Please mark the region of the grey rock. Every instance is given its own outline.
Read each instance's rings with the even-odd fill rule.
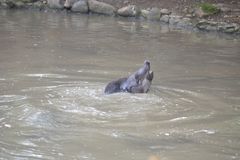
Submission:
[[[215,31],[219,30],[218,27],[218,23],[217,22],[213,22],[204,20],[200,20],[202,21],[199,21],[196,25],[197,28],[201,30],[210,31]]]
[[[117,11],[118,15],[128,17],[135,17],[140,15],[140,9],[135,5],[128,5],[128,6],[121,8]]]
[[[75,3],[80,0],[66,0],[64,4],[64,8],[70,9],[74,3]]]
[[[72,10],[73,12],[88,13],[89,9],[88,10],[88,5],[87,0],[80,0],[76,2],[72,5],[71,11]]]
[[[160,12],[162,15],[170,15],[171,13],[172,12],[167,9],[161,9]]]
[[[182,18],[182,20],[181,18],[177,24],[177,27],[186,28],[193,28],[193,25],[190,18]]]
[[[169,16],[167,15],[163,15],[162,17],[161,15],[160,22],[169,23]]]
[[[145,10],[141,10],[141,16],[149,20],[158,21],[160,20],[161,14],[160,9],[159,9],[155,7],[154,8],[146,10],[144,9]]]
[[[171,15],[169,19],[169,24],[172,25],[176,25],[180,22],[182,17],[181,16]]]
[[[221,25],[220,23],[218,27],[219,31],[221,31],[225,33],[235,33],[239,31],[240,30],[240,26],[239,25],[234,23],[232,24],[225,23],[221,23]]]
[[[159,21],[161,16],[161,14],[160,9],[159,9],[155,7],[153,8],[149,11],[148,19],[150,20],[154,20]]]
[[[26,5],[23,3],[25,2],[13,0],[3,0],[2,3],[3,8],[24,8]]]
[[[109,4],[101,2],[99,2],[95,0],[90,0],[88,1],[89,9],[90,11],[94,13],[102,14],[107,15],[115,15],[116,11],[116,8]]]
[[[64,5],[64,0],[47,0],[48,4],[49,7],[53,9],[63,9]]]
[[[1,2],[0,10],[2,8],[6,8],[4,9],[8,8],[8,6],[5,2]]]
[[[26,5],[22,2],[20,1],[16,1],[18,2],[15,2],[15,8],[24,8],[25,6]]]
[[[3,7],[6,8],[15,8],[16,6],[16,5],[15,1],[11,0],[5,0],[2,4]]]
[[[147,19],[149,14],[149,10],[145,9],[142,9],[140,15],[141,13],[141,16]]]
[[[33,8],[43,9],[47,7],[46,6],[43,2],[39,1],[38,1],[34,3],[33,4]]]

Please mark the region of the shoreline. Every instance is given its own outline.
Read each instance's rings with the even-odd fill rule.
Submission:
[[[117,8],[111,4],[94,0],[32,0],[15,0],[17,1],[9,0],[0,0],[0,9],[9,9],[7,10],[15,9],[30,9],[42,11],[59,10],[59,11],[66,10],[69,12],[85,14],[96,14],[115,17],[122,17],[128,19],[139,19],[144,21],[158,23],[161,25],[170,26],[168,27],[180,30],[186,30],[192,32],[217,33],[224,34],[236,37],[240,37],[240,25],[236,23],[231,23],[211,21],[204,18],[177,15],[171,11],[165,8],[160,8],[162,9],[156,7],[144,9],[141,8],[136,5],[128,4],[127,3],[125,7]]]

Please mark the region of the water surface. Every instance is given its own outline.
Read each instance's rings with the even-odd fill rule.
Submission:
[[[0,10],[0,138],[0,159],[78,159],[101,160],[145,160],[151,155],[158,155],[163,160],[197,160],[208,159],[215,160],[240,159],[240,40],[230,37],[189,32],[170,29],[166,26],[161,26],[157,23],[152,23],[100,16],[48,12],[16,11],[6,11]],[[111,80],[128,75],[140,67],[145,59],[150,60],[152,69],[155,74],[152,87],[148,94],[132,94],[122,93],[110,95],[103,95],[104,86]]]

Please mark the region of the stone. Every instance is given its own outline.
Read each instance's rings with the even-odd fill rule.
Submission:
[[[38,0],[20,0],[24,3],[33,3],[37,1]]]
[[[141,16],[147,19],[148,18],[149,10],[145,9],[142,9],[141,12]]]
[[[4,2],[3,3],[4,8],[15,8],[16,7],[16,3],[14,1],[10,0],[7,0]]]
[[[176,25],[180,22],[182,17],[181,16],[171,15],[169,18],[169,24],[172,25]]]
[[[225,23],[221,23],[221,25],[220,23],[218,29],[219,27],[219,31],[221,31],[225,33],[235,33],[239,31],[240,30],[240,26],[239,25],[234,23],[232,24]]]
[[[215,31],[220,30],[218,28],[218,24],[219,23],[210,21],[202,20],[200,21],[196,24],[196,27],[201,30],[210,31]]]
[[[43,2],[39,1],[38,1],[34,3],[33,2],[33,7],[36,8],[41,9],[45,8],[45,4]]]
[[[64,5],[64,0],[47,0],[48,4],[49,7],[53,9],[63,9]]]
[[[182,20],[181,18],[177,24],[177,27],[186,28],[191,29],[189,28],[193,28],[193,25],[190,18],[182,18]]]
[[[163,15],[162,17],[161,15],[160,22],[169,23],[169,15]]]
[[[172,12],[167,9],[161,9],[160,11],[161,15],[170,15],[171,13]]]
[[[88,1],[89,9],[92,13],[95,13],[107,15],[115,15],[116,11],[116,8],[109,4],[102,2],[101,2],[94,0],[90,0]]]
[[[69,9],[71,8],[73,4],[77,2],[79,0],[66,0],[64,4],[64,8]]]
[[[1,2],[0,9],[2,8],[6,8],[4,9],[8,8],[8,6],[5,2]]]
[[[159,21],[161,16],[161,14],[160,9],[159,9],[155,7],[153,8],[149,11],[148,18],[150,20]]]
[[[76,2],[72,5],[71,10],[74,12],[84,13],[88,13],[89,9],[88,10],[88,5],[87,0],[80,0]]]
[[[19,1],[18,0],[15,4],[15,8],[24,8],[25,6],[25,4],[23,2]]]
[[[155,7],[151,9],[149,9],[145,10],[147,9],[141,10],[141,16],[149,20],[158,21],[160,20],[161,14],[160,9],[157,8]]]
[[[128,6],[121,8],[117,11],[118,15],[128,17],[136,17],[140,15],[140,9],[135,5],[128,5]]]

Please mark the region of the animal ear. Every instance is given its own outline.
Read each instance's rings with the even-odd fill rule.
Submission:
[[[154,75],[153,71],[149,71],[148,76],[147,74],[147,79],[150,81],[154,80],[153,79]]]

